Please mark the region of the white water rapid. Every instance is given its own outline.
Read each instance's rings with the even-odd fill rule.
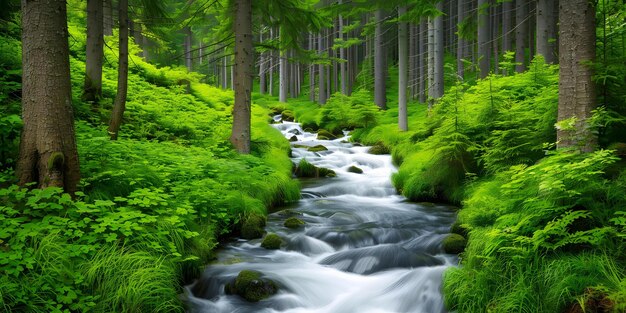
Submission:
[[[395,170],[389,155],[372,155],[367,153],[368,147],[355,146],[347,141],[347,137],[330,141],[316,139],[316,134],[303,131],[298,123],[283,122],[275,125],[288,139],[295,134],[299,140],[291,144],[309,146],[324,145],[329,151],[310,152],[303,148],[293,148],[293,160],[296,164],[303,158],[317,166],[335,170],[337,178],[302,179],[302,198],[298,203],[269,215],[266,230],[280,235],[285,242],[281,250],[267,250],[261,247],[261,240],[239,240],[228,244],[218,252],[218,261],[208,266],[201,278],[187,288],[190,312],[215,313],[249,312],[322,313],[445,313],[441,292],[442,274],[446,268],[457,264],[456,256],[443,253],[441,244],[455,218],[454,209],[444,205],[411,203],[397,194],[390,181],[390,176]],[[224,286],[235,279],[241,270],[256,270],[279,285],[279,292],[267,299],[254,303],[248,302],[236,295],[225,295]],[[294,230],[284,227],[283,222],[289,216],[296,216],[307,223],[304,227]],[[356,166],[363,170],[362,174],[348,172],[349,166]]]

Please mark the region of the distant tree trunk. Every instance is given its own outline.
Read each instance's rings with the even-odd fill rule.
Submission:
[[[467,44],[465,39],[463,39],[459,31],[458,35],[457,48],[457,76],[461,79],[463,79],[465,74],[464,67],[464,60],[466,56],[465,53],[465,48]],[[465,0],[458,0],[457,7],[458,5],[457,12],[458,12],[457,17],[457,23],[458,25],[462,24],[466,17],[466,11]]]
[[[416,60],[417,62],[416,53],[417,48],[415,27],[413,24],[409,24],[409,51],[408,62],[409,60],[408,71],[408,82],[410,93],[410,98],[414,100],[417,94],[416,81],[416,75],[417,71]]]
[[[119,50],[118,73],[118,87],[111,118],[108,130],[111,140],[116,140],[122,121],[126,103],[128,80],[128,36],[129,32],[128,27],[128,0],[119,0],[118,6],[119,22]]]
[[[478,25],[478,51],[480,78],[484,78],[488,76],[490,69],[490,37],[489,33],[490,29],[489,16],[489,0],[478,0],[478,9],[477,13]]]
[[[309,66],[309,99],[311,102],[315,102],[315,64],[314,66],[312,62]],[[309,50],[313,51],[314,49],[315,51],[315,41],[314,36],[311,32],[309,35]]]
[[[279,68],[279,102],[286,102],[287,100],[288,85],[287,76],[288,75],[287,70],[287,58],[286,51],[282,50],[284,51],[280,51]]]
[[[327,85],[325,76],[326,72],[325,68],[323,64],[319,64],[319,84],[318,82],[319,88],[319,92],[318,90],[319,96],[319,104],[322,105],[326,103],[327,98],[326,87]],[[319,37],[318,50],[320,54],[324,53],[325,50],[324,45],[324,35],[323,31],[320,31]]]
[[[267,91],[266,71],[266,52],[262,52],[260,53],[259,62],[259,92],[264,95]],[[259,40],[262,44],[263,42],[263,32],[261,29],[259,32]]]
[[[513,13],[512,15],[513,5],[513,0],[510,0],[502,3],[502,52],[505,53],[512,50],[512,38],[511,34],[512,30],[512,21]],[[503,67],[502,71],[504,75],[508,75],[507,69]]]
[[[225,55],[222,59],[222,89],[224,89],[224,90],[228,89],[228,63],[227,58]],[[226,49],[224,49],[224,54],[226,54]]]
[[[144,45],[144,37],[142,31],[142,25],[139,23],[135,22],[134,25],[133,35],[135,42],[139,47],[142,50],[139,52],[139,56],[143,58],[144,56],[144,51],[146,48]]]
[[[419,28],[419,38],[418,42],[419,48],[419,58],[418,91],[418,100],[421,104],[426,102],[426,84],[431,80],[430,71],[431,67],[429,33],[430,35],[428,24],[426,21],[421,21]],[[426,75],[427,71],[428,67],[428,81]]]
[[[104,44],[103,35],[103,5],[102,0],[87,0],[87,31],[86,54],[86,63],[85,78],[82,98],[85,101],[92,101],[96,104],[102,96],[102,82],[103,48]]]
[[[272,49],[272,51],[270,51],[269,56],[270,61],[268,74],[269,76],[269,89],[268,91],[271,96],[275,95],[274,94],[274,77],[275,57],[275,53]],[[270,40],[274,39],[274,32],[273,27],[270,27]]]
[[[527,29],[528,31],[527,22],[527,0],[516,0],[516,35],[515,42],[516,48],[515,61],[517,64],[515,68],[516,72],[520,73],[525,71],[526,67],[525,62],[525,57],[526,41],[528,36]]]
[[[21,136],[19,157],[16,171],[21,187],[34,181],[39,188],[60,187],[69,193],[74,193],[80,178],[79,164],[73,120],[69,57],[66,4],[65,0],[51,0],[49,1],[23,1],[21,6],[22,14],[22,110],[23,128]]]
[[[408,64],[407,27],[407,23],[402,21],[398,23],[398,55],[399,59],[398,66],[398,71],[399,75],[398,80],[398,124],[401,131],[408,131],[407,110],[407,90]],[[400,17],[406,14],[407,8],[401,5],[398,9],[398,16]]]
[[[235,98],[233,110],[233,116],[232,133],[230,137],[230,141],[238,152],[244,154],[250,154],[251,126],[251,100],[254,54],[252,38],[252,0],[236,0],[234,3],[234,12],[235,16],[234,27],[235,39],[234,88]]]
[[[583,152],[590,152],[594,149],[597,139],[588,124],[588,120],[591,116],[596,100],[594,83],[592,79],[593,73],[591,62],[595,60],[596,53],[595,6],[594,2],[587,0],[560,1],[559,13],[560,35],[559,58],[560,67],[559,76],[559,90],[558,121],[574,118],[575,122],[574,129],[557,129],[557,148],[563,148],[574,147],[579,149]]]
[[[347,80],[346,73],[346,53],[345,48],[341,47],[339,50],[339,58],[341,59],[341,63],[339,64],[340,68],[340,77],[341,93],[345,95],[348,94],[347,89],[346,78]],[[339,14],[338,19],[338,34],[341,41],[343,42],[344,38],[343,31],[343,22],[344,24],[343,18],[341,14]],[[342,4],[342,0],[338,0],[338,4],[340,5]]]
[[[555,31],[556,26],[554,25],[555,16],[553,0],[538,0],[536,4],[536,45],[537,53],[543,56],[546,62],[551,64],[555,62],[556,58],[555,51],[556,40]]]
[[[444,41],[443,16],[439,16],[435,17],[434,22],[434,59],[434,91],[433,98],[438,99],[442,97],[444,93]],[[439,2],[436,7],[439,11],[443,11],[443,3]]]
[[[192,71],[192,51],[191,53],[192,45],[192,35],[191,28],[188,26],[183,29],[183,31],[185,35],[184,47],[185,61],[185,66],[187,67],[188,71]]]
[[[500,28],[499,29],[500,21],[500,10],[501,6],[497,3],[492,3],[491,10],[491,25],[490,43],[493,50],[493,71],[495,74],[499,74],[499,42],[500,36],[499,32]]]
[[[378,9],[375,13],[375,18],[376,24],[375,28],[374,49],[375,49],[374,56],[374,80],[375,102],[378,107],[382,109],[386,109],[386,91],[385,68],[385,56],[383,46],[384,42],[383,37],[382,25],[383,21],[383,13],[381,9]]]
[[[112,0],[103,0],[103,34],[107,36],[111,36],[112,35],[113,25],[115,24],[113,16],[113,7]]]

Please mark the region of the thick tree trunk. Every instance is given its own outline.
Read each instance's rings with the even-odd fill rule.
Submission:
[[[318,68],[319,70],[319,84],[318,82],[319,88],[319,99],[318,104],[322,105],[326,103],[327,98],[326,85],[327,87],[326,78],[326,72],[325,68],[323,64],[319,64]],[[320,54],[323,54],[325,50],[324,37],[324,31],[320,31],[319,37],[318,50]]]
[[[107,36],[111,36],[113,34],[112,32],[114,24],[115,24],[113,16],[113,7],[112,0],[104,0],[102,1],[103,7],[103,34]]]
[[[309,66],[309,99],[311,102],[315,102],[315,67],[312,62]],[[309,50],[313,51],[313,50],[317,49],[315,47],[315,41],[314,36],[311,32],[309,35]]]
[[[537,54],[542,55],[547,63],[554,63],[556,59],[555,51],[556,41],[555,32],[556,26],[554,25],[555,16],[553,0],[538,0],[536,4],[536,44]]]
[[[408,27],[407,23],[400,21],[398,24],[398,55],[399,59],[398,66],[398,71],[399,75],[398,80],[398,124],[401,131],[408,131],[407,108],[407,90],[408,64],[407,27]],[[398,9],[398,16],[400,17],[406,14],[407,8],[401,5]]]
[[[592,79],[593,73],[591,62],[595,61],[596,43],[595,22],[595,8],[594,2],[587,0],[560,1],[559,14],[560,32],[559,61],[560,65],[559,78],[559,90],[558,121],[574,119],[575,123],[573,129],[563,128],[557,128],[557,148],[576,148],[583,152],[592,152],[595,146],[597,138],[588,124],[588,120],[591,116],[596,100],[594,83]]]
[[[119,50],[118,73],[118,81],[117,92],[110,122],[108,130],[111,140],[116,140],[122,121],[126,103],[128,82],[128,36],[129,32],[128,27],[128,0],[119,0],[119,6],[118,10],[119,14]]]
[[[504,52],[511,51],[512,47],[512,38],[513,38],[511,33],[512,29],[511,24],[512,26],[513,10],[513,0],[509,0],[502,3],[502,51]]]
[[[103,37],[103,5],[102,0],[87,0],[87,31],[86,54],[86,65],[84,87],[82,97],[84,101],[90,101],[97,103],[102,96],[102,82],[103,48],[104,44]]]
[[[184,47],[185,61],[185,66],[187,67],[188,71],[192,71],[192,51],[191,53],[192,45],[192,35],[191,28],[188,26],[183,29],[183,31],[185,35]]]
[[[384,42],[383,37],[382,25],[383,21],[383,13],[381,9],[378,9],[375,13],[375,18],[376,24],[375,28],[374,49],[374,80],[375,102],[378,107],[382,109],[386,109],[386,90],[385,67],[385,56],[383,46]]]
[[[488,76],[490,69],[490,39],[489,4],[489,0],[478,0],[478,8],[477,12],[478,26],[478,51],[480,78],[484,78]]]
[[[434,20],[434,57],[434,91],[433,98],[438,99],[442,97],[444,93],[444,41],[443,16],[437,16]],[[443,10],[443,3],[439,2],[437,5],[437,9],[441,11]]]
[[[234,6],[235,18],[234,25],[235,41],[234,86],[235,100],[233,110],[233,120],[232,133],[230,137],[230,141],[238,152],[244,154],[250,154],[251,126],[251,100],[254,54],[252,38],[252,0],[236,0]]]
[[[527,20],[528,16],[527,9],[527,4],[528,0],[516,0],[516,31],[515,42],[516,48],[515,61],[517,64],[515,68],[516,72],[520,73],[525,71],[526,67],[525,61],[525,57],[526,41],[528,36],[527,32],[528,28]]]
[[[73,120],[69,57],[66,4],[65,0],[43,1],[32,1],[22,0],[22,14],[22,116],[24,125],[21,136],[19,158],[17,162],[17,173],[19,184],[23,186],[34,181],[39,188],[54,187],[62,187],[66,192],[74,193],[80,177],[78,157]]]

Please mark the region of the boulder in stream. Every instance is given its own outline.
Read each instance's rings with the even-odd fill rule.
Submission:
[[[226,284],[225,291],[228,294],[236,294],[242,297],[249,302],[257,302],[266,298],[274,294],[278,291],[278,287],[276,283],[270,279],[262,278],[262,273],[251,270],[242,270],[233,282]]]
[[[443,248],[446,253],[453,254],[458,254],[464,251],[467,242],[465,238],[462,236],[458,234],[449,234],[443,241]]]
[[[363,173],[363,170],[360,168],[356,166],[350,166],[347,171],[352,173],[361,174]]]
[[[329,131],[328,131],[324,129],[320,129],[317,133],[317,139],[320,140],[333,140],[338,138],[338,137]]]
[[[294,135],[290,137],[289,141],[292,142],[298,141],[298,139],[296,135]]]
[[[252,239],[261,238],[265,232],[264,228],[266,221],[265,217],[254,213],[252,213],[246,216],[242,224],[241,231],[241,236],[245,239]]]
[[[284,226],[288,228],[295,229],[305,225],[305,222],[298,218],[294,217],[291,217],[284,221]]]
[[[288,121],[293,122],[295,118],[294,113],[292,111],[288,110],[283,110],[281,114],[282,114],[282,120],[284,121]]]
[[[315,146],[309,147],[307,150],[311,152],[315,152],[326,151],[329,149],[322,145],[317,145]]]
[[[264,238],[260,246],[266,249],[273,250],[280,249],[280,247],[283,241],[282,240],[280,236],[274,233],[268,233]]]
[[[302,159],[295,167],[294,173],[296,177],[307,178],[331,177],[335,177],[336,173],[332,170],[320,167],[317,167],[304,159]]]
[[[390,154],[390,149],[380,141],[373,146],[369,148],[368,153],[376,155]]]

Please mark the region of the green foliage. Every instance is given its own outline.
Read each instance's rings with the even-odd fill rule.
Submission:
[[[467,242],[465,238],[462,236],[458,234],[450,234],[444,239],[442,243],[444,251],[447,253],[453,254],[457,254],[462,253],[465,248]]]
[[[369,92],[364,90],[360,90],[348,96],[337,93],[331,95],[327,102],[321,109],[319,115],[318,125],[322,125],[331,132],[334,133],[343,129],[353,129],[359,127],[371,127],[376,125],[378,114],[378,108],[374,103]]]

